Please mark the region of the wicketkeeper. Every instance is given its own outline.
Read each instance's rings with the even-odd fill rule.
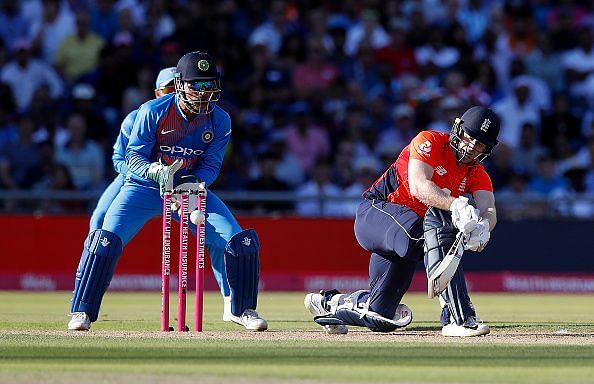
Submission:
[[[333,290],[307,294],[304,303],[318,324],[323,325],[327,333],[348,333],[347,325],[362,326],[378,332],[390,332],[410,324],[413,317],[411,309],[400,301],[409,287],[417,264],[423,257],[430,283],[429,296],[438,295],[442,307],[441,318],[443,336],[476,336],[490,333],[489,327],[478,319],[467,289],[460,261],[463,250],[483,251],[497,222],[492,183],[481,162],[490,155],[496,144],[500,128],[500,119],[492,110],[477,105],[469,109],[455,121],[450,134],[432,131],[422,131],[402,151],[396,160],[365,193],[357,210],[354,229],[356,237],[361,246],[371,253],[369,268],[369,289],[346,294]],[[471,194],[473,202],[466,198],[465,194]]]
[[[125,183],[106,213],[101,228],[91,232],[86,240],[77,272],[71,309],[72,318],[68,325],[69,330],[88,330],[93,322],[97,320],[102,299],[109,285],[123,248],[148,220],[162,213],[162,196],[166,190],[176,189],[195,190],[198,183],[203,182],[208,186],[217,178],[231,134],[230,115],[217,105],[221,95],[220,75],[211,56],[203,52],[192,52],[183,56],[177,64],[174,81],[175,93],[143,103],[135,117],[125,156],[127,170]],[[206,206],[206,242],[214,274],[224,297],[224,309],[223,320],[238,323],[248,330],[262,331],[267,329],[267,322],[256,313],[259,277],[259,242],[256,232],[251,229],[243,230],[227,207],[213,192],[209,190]],[[189,229],[196,235],[196,226],[192,223]],[[196,210],[195,206],[190,206],[190,211]],[[195,205],[196,199],[189,199]]]

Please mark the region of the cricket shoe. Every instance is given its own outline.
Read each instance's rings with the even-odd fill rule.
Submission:
[[[402,328],[407,326],[412,322],[413,318],[413,313],[411,309],[405,304],[400,303],[397,307],[393,320],[398,324],[399,328]]]
[[[305,308],[309,310],[310,313],[316,317],[319,316],[331,316],[332,314],[328,308],[327,301],[332,298],[333,295],[341,293],[337,290],[325,291],[321,290],[320,293],[310,293],[305,296],[304,303]],[[332,324],[330,325],[322,325],[327,334],[348,334],[348,327],[345,325],[336,325]]]
[[[268,326],[267,321],[259,316],[255,310],[250,309],[246,309],[240,317],[230,314],[229,321],[233,322],[240,325],[244,326],[246,330],[251,331],[263,331],[267,330]]]
[[[462,325],[457,325],[454,321],[450,321],[450,323],[443,326],[442,331],[442,336],[455,337],[469,337],[485,335],[490,333],[490,329],[488,325],[484,323],[479,319],[474,316],[470,316]]]
[[[84,312],[74,312],[71,319],[68,324],[68,330],[73,331],[86,331],[90,330],[91,326],[91,322],[89,316]]]

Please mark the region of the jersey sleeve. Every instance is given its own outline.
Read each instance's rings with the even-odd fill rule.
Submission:
[[[126,164],[132,173],[144,179],[148,179],[147,175],[150,164],[150,156],[156,142],[156,119],[152,115],[153,113],[147,104],[143,104],[139,109],[133,124],[131,133],[125,153]]]
[[[122,122],[120,131],[117,137],[113,147],[112,161],[115,169],[118,173],[122,174],[126,173],[128,169],[125,158],[126,153],[126,149],[128,144],[134,121],[136,116],[137,110],[134,110],[128,114]]]
[[[230,140],[231,134],[231,126],[230,117],[226,114],[223,115],[213,117],[215,127],[214,130],[214,138],[211,143],[207,146],[201,157],[200,165],[197,168],[194,174],[198,179],[205,182],[208,187],[217,179],[225,154],[226,148]]]
[[[484,190],[493,192],[492,182],[488,174],[482,166],[479,166],[474,169],[470,177],[469,190],[468,192],[473,193],[479,190]]]
[[[440,157],[439,153],[440,147],[431,133],[427,131],[422,131],[412,140],[409,147],[410,149],[410,159],[416,159],[428,164],[429,165],[434,168],[436,167]]]

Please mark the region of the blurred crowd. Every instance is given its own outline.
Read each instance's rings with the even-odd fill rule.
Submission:
[[[330,196],[332,201],[304,200],[296,203],[236,204],[237,209],[261,213],[279,212],[313,216],[353,216],[356,203],[342,197],[360,196],[419,130],[449,131],[454,118],[473,104],[489,105],[502,119],[501,143],[486,162],[497,196],[514,202],[515,197],[565,198],[564,212],[584,217],[594,215],[591,205],[572,206],[567,197],[594,195],[594,4],[588,1],[420,0],[309,1],[255,0],[2,0],[0,11],[0,189],[65,190],[101,191],[115,175],[111,161],[112,146],[124,115],[153,97],[154,79],[160,68],[171,66],[187,51],[204,50],[214,56],[222,73],[224,96],[221,105],[232,117],[233,138],[214,191],[291,191],[300,196]],[[74,210],[72,202],[54,209]]]

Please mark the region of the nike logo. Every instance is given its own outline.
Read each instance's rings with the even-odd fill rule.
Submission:
[[[174,132],[176,130],[172,129],[174,130],[169,130],[165,131],[167,130],[162,130],[161,133],[162,134],[164,135],[170,133],[170,132]]]

